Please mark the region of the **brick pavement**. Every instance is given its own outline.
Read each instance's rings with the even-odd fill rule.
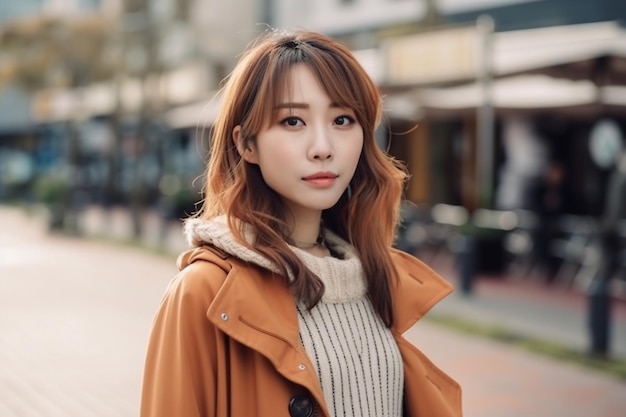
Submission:
[[[136,416],[145,346],[151,320],[165,286],[175,272],[173,260],[130,248],[46,234],[41,224],[25,217],[18,209],[0,208],[0,417],[127,417]],[[451,331],[423,321],[408,332],[407,337],[419,346],[464,386],[465,417],[514,417],[523,416],[614,417],[623,416],[626,409],[626,384],[600,373],[531,354],[514,347]]]

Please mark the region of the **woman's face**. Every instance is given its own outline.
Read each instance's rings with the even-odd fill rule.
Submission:
[[[339,107],[328,96],[311,70],[304,64],[297,64],[290,69],[287,79],[288,85],[284,96],[275,110],[276,118],[263,130],[257,135],[257,139],[243,154],[244,160],[258,165],[266,184],[281,196],[296,218],[312,214],[316,214],[335,205],[348,186],[356,169],[363,146],[363,132],[352,109]],[[238,127],[234,133],[237,141]]]

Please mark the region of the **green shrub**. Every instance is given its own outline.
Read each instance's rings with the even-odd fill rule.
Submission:
[[[50,175],[52,176],[41,176],[35,181],[34,188],[34,194],[37,201],[49,206],[58,204],[66,198],[69,190],[69,185],[67,180],[60,176]]]

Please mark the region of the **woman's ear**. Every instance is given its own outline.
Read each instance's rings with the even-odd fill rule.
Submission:
[[[241,134],[241,126],[237,125],[233,130],[232,134],[232,138],[236,146],[238,152],[242,158],[246,161],[250,163],[257,164],[256,152],[252,148],[250,142],[244,143],[245,142]]]

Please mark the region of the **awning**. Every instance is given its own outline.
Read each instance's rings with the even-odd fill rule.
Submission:
[[[545,109],[581,106],[595,104],[626,106],[626,88],[621,86],[597,86],[589,81],[576,81],[554,78],[543,75],[522,75],[507,78],[497,79],[492,82],[491,103],[495,108],[526,109]],[[474,108],[484,104],[485,96],[482,86],[477,83],[472,83],[460,86],[445,88],[427,88],[416,90],[414,95],[421,106],[426,107],[445,109],[453,109]]]
[[[496,33],[493,39],[493,72],[495,76],[505,76],[524,73],[540,73],[562,78],[577,80],[588,79],[600,84],[609,84],[622,85],[626,84],[626,30],[616,22],[602,22],[596,23],[560,26]],[[593,80],[597,77],[608,77],[606,81],[601,79]]]
[[[588,81],[576,81],[554,78],[543,75],[522,75],[494,80],[491,86],[491,105],[497,109],[534,111],[580,109],[590,109],[602,107],[626,112],[626,86],[597,86]],[[485,98],[483,87],[476,82],[463,85],[444,88],[419,88],[385,97],[384,109],[391,117],[408,120],[417,120],[426,112],[436,113],[441,112],[447,113],[475,109],[483,105]]]
[[[128,77],[122,80],[119,87],[119,97],[117,97],[117,90],[114,81],[109,81],[91,84],[82,88],[68,89],[42,90],[33,95],[31,110],[33,119],[40,122],[46,122],[68,120],[73,117],[86,118],[99,115],[109,114],[113,112],[119,99],[122,111],[129,113],[137,113],[141,111],[144,99],[142,80]],[[158,85],[160,89],[160,99],[167,103],[175,105],[179,104],[186,108],[188,103],[200,100],[206,89],[207,82],[204,69],[201,65],[191,64],[163,74],[150,80],[151,85]]]
[[[221,100],[221,95],[216,92],[213,96],[205,100],[176,107],[169,110],[165,113],[165,122],[170,128],[177,129],[198,127],[200,128],[212,125],[217,116]]]

